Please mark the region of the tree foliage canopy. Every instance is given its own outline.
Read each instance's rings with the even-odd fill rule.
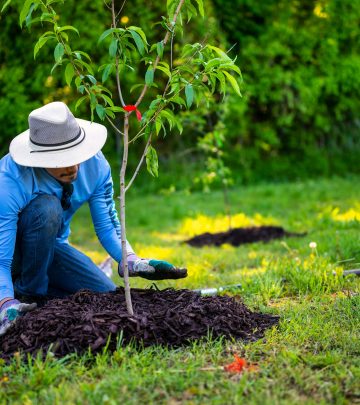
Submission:
[[[237,56],[237,64],[241,67],[244,79],[241,89],[243,99],[231,95],[201,110],[202,119],[184,111],[184,130],[180,139],[173,139],[159,146],[164,157],[174,150],[180,152],[194,145],[194,139],[201,139],[213,131],[219,121],[224,135],[223,158],[242,181],[264,178],[287,178],[321,174],[343,173],[357,170],[360,151],[359,133],[360,45],[360,0],[285,1],[265,0],[261,2],[250,0],[207,0],[206,4],[207,18],[203,23],[192,23],[192,30],[177,37],[182,43],[193,42],[194,38],[204,38],[204,42],[227,41],[230,57]],[[9,142],[13,136],[25,129],[29,111],[49,101],[60,99],[74,107],[74,93],[56,68],[50,77],[51,64],[46,54],[50,51],[45,42],[38,53],[35,64],[31,50],[39,28],[32,26],[30,36],[21,32],[18,22],[18,9],[24,4],[18,0],[13,0],[6,13],[0,16],[0,116],[2,153],[6,153]],[[68,33],[77,48],[90,51],[97,63],[103,64],[102,79],[114,80],[108,60],[103,59],[101,47],[112,45],[109,36],[97,45],[98,37],[109,27],[105,26],[107,9],[101,0],[95,0],[89,4],[66,0],[66,7],[62,8],[60,18],[79,28],[80,36],[73,32]],[[159,43],[154,51],[161,53],[161,39],[152,25],[153,20],[161,20],[161,6],[156,2],[150,4],[140,0],[134,0],[131,5],[126,2],[121,25],[124,29],[133,26],[146,27],[148,43]],[[139,65],[139,69],[128,74],[124,87],[136,97],[141,89],[137,85],[145,78],[150,85],[153,79],[151,70]],[[139,52],[142,46],[136,32],[130,33],[133,45]],[[186,102],[197,109],[192,91],[187,88]],[[79,114],[88,114],[83,104],[79,109]],[[141,59],[133,53],[128,55],[135,62]],[[162,66],[163,79],[166,83],[166,66]],[[181,58],[175,59],[174,64],[181,64]],[[221,101],[222,109],[216,108]],[[68,78],[72,75],[69,67]]]

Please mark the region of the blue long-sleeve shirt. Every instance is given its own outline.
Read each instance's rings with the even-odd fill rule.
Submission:
[[[0,160],[0,300],[6,297],[13,297],[14,292],[11,274],[11,265],[15,247],[18,217],[21,212],[33,199],[42,194],[54,195],[60,199],[62,194],[62,185],[44,169],[19,166],[8,154]],[[70,234],[70,223],[74,214],[84,202],[88,202],[96,234],[99,240],[111,257],[120,262],[122,257],[120,224],[113,199],[113,185],[110,167],[102,152],[98,152],[94,157],[80,164],[77,178],[73,183],[74,189],[71,199],[71,207],[63,212],[62,224],[57,236],[57,241],[61,243],[68,243],[68,238]],[[132,252],[132,247],[128,244],[128,251]]]

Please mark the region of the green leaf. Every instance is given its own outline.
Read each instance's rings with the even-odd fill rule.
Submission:
[[[114,112],[120,112],[124,113],[124,109],[122,107],[116,106],[110,106],[112,107],[108,107],[108,109]]]
[[[104,94],[101,94],[101,96],[105,102],[105,104],[106,104],[112,107],[114,106],[114,104],[111,98],[108,96]]]
[[[75,31],[79,36],[79,30],[74,27],[69,25],[65,25],[67,26],[58,27],[57,32],[61,32],[69,30]]]
[[[101,120],[104,120],[106,115],[106,111],[104,107],[105,106],[103,106],[99,104],[97,104],[95,109],[97,114]]]
[[[146,153],[146,159],[147,169],[150,174],[155,177],[158,177],[158,158],[156,150],[150,145],[149,146]]]
[[[37,5],[36,3],[32,3],[31,5],[28,13],[25,20],[27,28],[28,26],[29,28],[32,23],[32,14],[35,9],[36,11]],[[35,20],[37,20],[36,18]]]
[[[77,90],[82,94],[83,94],[85,90],[85,86],[83,85],[79,85],[81,86],[78,86]]]
[[[170,99],[170,101],[173,103],[175,103],[181,106],[182,106],[186,107],[186,103],[184,99],[182,97],[178,96],[175,96]]]
[[[191,106],[193,102],[194,96],[194,90],[192,85],[191,84],[187,84],[185,87],[185,92],[187,108],[189,109]]]
[[[201,0],[195,0],[198,6],[199,12],[202,17],[204,17],[204,8],[203,1]]]
[[[95,77],[89,74],[85,76],[91,81],[89,82],[94,83],[92,84],[96,85],[97,81]]]
[[[50,73],[52,75],[54,70],[60,65],[61,65],[61,61],[59,62],[57,62],[53,65],[51,70]]]
[[[133,85],[130,89],[130,93],[131,93],[137,88],[145,86],[142,84],[144,83],[140,83]]]
[[[144,44],[148,45],[147,39],[145,34],[143,30],[139,27],[135,26],[132,26],[128,27],[128,30],[132,30],[139,34],[142,39],[144,43]]]
[[[75,105],[75,110],[77,110],[77,109],[85,100],[86,98],[87,100],[88,96],[83,96],[79,99],[78,100]]]
[[[110,57],[114,58],[116,55],[118,44],[118,39],[114,38],[113,38],[110,44],[109,49],[109,53]]]
[[[220,92],[224,94],[226,93],[226,82],[225,77],[222,71],[218,71],[216,75],[216,76],[220,83]]]
[[[82,56],[86,57],[89,61],[90,63],[91,61],[91,57],[85,52],[77,50],[78,51],[74,51],[74,55],[75,55],[77,59],[81,60],[82,59],[81,56]]]
[[[74,65],[75,64],[81,68],[82,70],[86,69],[91,75],[94,75],[94,73],[93,69],[90,64],[87,63],[82,60],[75,59],[74,61]]]
[[[56,14],[55,12],[51,13],[44,12],[44,14],[43,12],[40,18],[40,21],[54,22],[54,17]]]
[[[72,79],[74,75],[75,71],[73,66],[72,63],[68,63],[66,66],[65,71],[65,79],[68,86],[72,85],[71,84]]]
[[[61,60],[64,54],[64,47],[62,43],[58,43],[55,48],[54,53],[54,58],[56,63],[59,63]]]
[[[240,75],[241,77],[241,71],[239,67],[233,63],[231,64],[223,64],[221,67],[222,70],[229,69],[234,71]]]
[[[231,59],[224,51],[217,47],[211,45],[207,45],[206,47],[212,50],[217,54],[223,59],[227,61],[232,61]]]
[[[34,47],[34,59],[35,59],[37,54],[39,51],[44,45],[48,40],[54,38],[54,35],[53,37],[49,36],[43,36],[41,37],[40,37]]]
[[[106,115],[113,119],[115,119],[115,115],[110,109],[109,111],[109,107],[107,107],[106,109],[105,107]]]
[[[10,4],[12,0],[7,0],[2,7],[0,13],[4,13],[2,12],[5,11],[5,10]]]
[[[176,123],[176,119],[174,115],[171,111],[167,110],[163,109],[160,114],[161,118],[163,118],[167,120],[169,125],[170,131]]]
[[[195,7],[189,2],[185,2],[183,8],[183,12],[184,10],[187,14],[187,21],[189,22],[191,20],[192,16],[196,16],[197,15],[197,11]]]
[[[63,33],[59,33],[59,36],[63,39],[64,39],[65,44],[67,41],[68,43],[69,38],[67,33],[65,32],[61,32]]]
[[[242,96],[239,86],[235,78],[228,72],[224,70],[223,72],[227,78],[231,85],[235,91],[239,96]]]
[[[98,43],[100,43],[108,36],[115,31],[115,28],[112,28],[107,30],[102,33],[98,40]]]
[[[77,76],[74,81],[77,88],[79,87],[82,81],[83,77],[84,76],[78,77],[80,76]]]
[[[151,86],[153,84],[154,76],[154,69],[151,67],[149,67],[145,75],[145,81],[146,85]]]
[[[114,65],[112,64],[108,64],[105,68],[102,75],[102,82],[104,83],[108,78],[112,71]]]
[[[91,108],[95,109],[97,104],[98,104],[97,101],[97,99],[95,95],[96,94],[90,93],[90,104]]]
[[[136,31],[132,30],[129,29],[129,31],[134,40],[134,41],[139,52],[142,57],[144,54],[144,45],[143,40],[139,34]]]
[[[220,58],[215,58],[206,63],[205,68],[205,72],[208,72],[215,67],[221,65],[222,61]]]
[[[31,6],[33,2],[33,0],[26,0],[21,10],[19,18],[19,23],[21,27],[22,28],[24,21],[25,21],[28,14]]]
[[[157,54],[160,58],[161,60],[163,57],[164,45],[163,41],[161,41],[156,44],[157,48]]]
[[[64,49],[65,47],[65,52],[67,55],[71,55],[72,53],[71,47],[67,44],[65,44]]]
[[[158,116],[155,120],[155,130],[157,135],[158,135],[161,129],[162,125],[161,119]]]
[[[158,70],[162,71],[169,77],[171,77],[171,73],[169,69],[163,66],[159,65],[157,67]]]
[[[180,120],[178,119],[176,119],[175,123],[179,132],[180,136],[181,135],[183,131],[183,127]]]
[[[176,69],[180,72],[186,72],[192,75],[194,73],[192,68],[191,67],[186,65],[181,65],[183,66],[180,66]]]

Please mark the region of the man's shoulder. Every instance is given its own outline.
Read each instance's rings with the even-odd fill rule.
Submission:
[[[25,178],[25,176],[31,172],[31,168],[24,166],[19,165],[14,161],[10,155],[9,153],[2,158],[0,160],[0,177],[5,178],[13,179],[15,182],[20,181]]]
[[[98,153],[91,158],[80,164],[89,170],[93,171],[94,169],[100,174],[102,170],[106,169],[107,171],[109,167],[109,164],[105,157],[101,151],[98,152]]]

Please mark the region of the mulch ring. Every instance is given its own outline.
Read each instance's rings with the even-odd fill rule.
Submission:
[[[225,232],[213,233],[203,233],[185,241],[185,243],[195,247],[202,247],[206,245],[212,245],[219,246],[223,244],[230,244],[234,246],[238,246],[244,244],[258,242],[262,241],[266,242],[275,239],[293,236],[304,236],[304,233],[293,233],[285,231],[282,227],[276,226],[260,226],[258,227],[253,227],[235,228]]]
[[[90,348],[93,353],[99,352],[108,344],[108,349],[112,351],[116,349],[118,336],[122,330],[123,344],[127,344],[132,340],[144,346],[157,345],[176,347],[186,345],[197,339],[208,336],[209,331],[215,339],[221,336],[249,341],[254,341],[262,337],[266,329],[278,323],[278,317],[250,311],[242,302],[228,296],[202,297],[197,293],[189,290],[181,290],[167,289],[160,291],[153,289],[132,289],[132,299],[135,316],[131,317],[127,314],[123,287],[114,292],[106,293],[95,293],[84,289],[67,298],[51,300],[44,306],[22,316],[0,341],[0,357],[8,359],[16,352],[35,354],[42,349],[44,354],[49,348],[56,357],[61,357],[73,352],[82,353]]]

